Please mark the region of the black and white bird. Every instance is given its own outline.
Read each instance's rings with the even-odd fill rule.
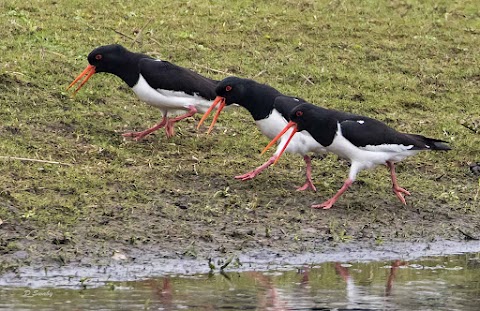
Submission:
[[[197,128],[201,125],[215,107],[219,105],[217,112],[209,128],[208,133],[211,131],[218,117],[225,106],[236,104],[246,108],[250,113],[255,121],[258,128],[264,135],[271,139],[281,131],[287,123],[289,112],[296,106],[305,101],[300,99],[286,96],[281,93],[273,87],[263,84],[258,83],[252,80],[235,77],[229,77],[220,81],[216,88],[217,97],[211,107],[204,115],[200,121]],[[308,189],[316,190],[311,177],[311,159],[308,153],[322,153],[326,150],[306,132],[300,132],[294,135],[286,151],[292,153],[296,153],[302,155],[306,164],[306,180],[305,184],[297,189],[300,191]],[[287,133],[281,139],[276,152],[268,161],[251,171],[234,177],[243,181],[252,179],[276,161],[280,151],[287,143]]]
[[[321,208],[326,209],[330,208],[355,180],[357,173],[362,170],[372,168],[383,163],[389,168],[392,181],[393,191],[402,203],[407,204],[403,195],[411,195],[408,191],[402,188],[398,184],[395,172],[395,163],[424,150],[451,150],[445,141],[425,137],[420,135],[401,133],[377,120],[363,116],[323,108],[307,103],[296,106],[290,113],[288,125],[276,136],[264,150],[265,151],[279,139],[285,139],[283,135],[289,130],[292,136],[298,131],[306,131],[320,144],[325,147],[327,151],[332,152],[343,158],[349,159],[351,163],[349,175],[340,190],[330,199],[318,205],[312,205],[313,208]],[[281,156],[283,149],[277,157]]]
[[[134,92],[140,100],[160,109],[163,115],[161,122],[146,130],[139,132],[124,133],[123,137],[131,137],[138,141],[147,135],[163,127],[166,131],[167,137],[174,136],[174,123],[191,116],[198,112],[203,113],[210,107],[215,96],[215,88],[218,81],[212,80],[190,70],[165,61],[153,58],[144,54],[131,52],[119,44],[97,47],[88,56],[89,64],[81,74],[69,85],[68,90],[85,76],[83,80],[75,91],[77,93],[93,74],[101,72],[111,73],[121,78]],[[170,119],[170,115],[178,115]]]

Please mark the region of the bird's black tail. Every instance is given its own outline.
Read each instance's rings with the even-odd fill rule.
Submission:
[[[419,149],[439,150],[447,151],[452,149],[448,146],[446,141],[430,138],[421,135],[413,134],[408,134],[416,140],[420,142],[424,147]]]

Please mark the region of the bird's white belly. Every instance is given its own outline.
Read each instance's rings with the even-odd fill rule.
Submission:
[[[305,155],[310,152],[319,153],[325,152],[325,148],[318,143],[307,131],[303,131],[296,133],[285,150],[286,152],[293,153],[298,153],[302,155]],[[268,117],[264,119],[256,121],[257,126],[262,133],[270,139],[273,139],[287,124],[286,120],[275,108]],[[275,154],[278,154],[285,144],[290,136],[292,129],[289,129],[280,139]]]
[[[139,99],[153,106],[160,108],[161,110],[170,114],[181,113],[190,109],[188,107],[194,106],[200,113],[204,113],[209,108],[213,101],[207,100],[195,94],[193,96],[180,91],[175,91],[158,89],[153,89],[145,80],[141,74],[138,81],[132,89],[135,92]]]
[[[365,147],[357,147],[341,135],[341,131],[339,130],[334,139],[331,145],[326,148],[329,152],[332,152],[343,158],[350,159],[352,163],[354,162],[358,162],[361,169],[366,169],[371,168],[377,165],[384,164],[388,161],[395,162],[400,161],[409,156],[414,155],[420,151],[418,150],[409,150],[406,146],[392,145],[369,146]]]

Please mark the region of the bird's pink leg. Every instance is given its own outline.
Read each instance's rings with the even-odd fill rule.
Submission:
[[[344,182],[344,183],[340,190],[331,198],[328,200],[320,204],[310,206],[313,208],[319,208],[328,209],[332,207],[333,205],[338,199],[349,187],[353,182],[353,180],[349,178]]]
[[[306,164],[306,183],[302,186],[298,188],[297,187],[297,191],[302,191],[306,190],[310,188],[314,191],[316,192],[316,188],[313,183],[311,176],[311,159],[308,155],[304,155],[304,160]]]
[[[342,277],[344,281],[348,281],[348,280],[350,277],[349,273],[347,268],[343,267],[340,263],[336,262],[335,265],[335,269],[338,274]]]
[[[386,292],[386,296],[390,296],[392,292],[393,283],[395,279],[397,270],[400,266],[404,266],[408,263],[403,261],[397,260],[396,260],[392,263],[390,273],[387,280],[386,289],[385,294]]]
[[[253,170],[249,172],[242,175],[235,176],[235,179],[239,179],[243,181],[252,179],[268,167],[274,163],[277,157],[278,156],[274,155],[266,162],[260,166]]]
[[[397,179],[395,171],[395,167],[393,162],[387,161],[386,164],[390,171],[392,182],[392,189],[395,194],[401,202],[405,205],[406,205],[406,201],[404,197],[404,195],[410,195],[410,192],[403,188],[398,185]]]
[[[165,128],[167,136],[167,137],[171,137],[174,136],[174,123],[178,122],[179,121],[192,116],[196,113],[197,113],[197,109],[192,105],[193,106],[189,106],[189,110],[188,112],[184,114],[168,120],[166,125]]]
[[[135,141],[139,141],[140,140],[144,137],[157,130],[167,125],[168,123],[168,119],[166,114],[165,114],[161,122],[150,128],[146,130],[139,132],[131,132],[122,134],[123,137],[133,137]]]

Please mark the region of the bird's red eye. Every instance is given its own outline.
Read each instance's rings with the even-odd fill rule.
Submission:
[[[102,59],[102,55],[101,54],[97,54],[95,57],[96,60],[101,60]]]
[[[225,89],[227,92],[230,91],[231,91],[232,87],[229,85],[227,85]]]
[[[303,111],[300,111],[300,110],[296,112],[296,116],[299,117],[301,117],[303,115]]]

